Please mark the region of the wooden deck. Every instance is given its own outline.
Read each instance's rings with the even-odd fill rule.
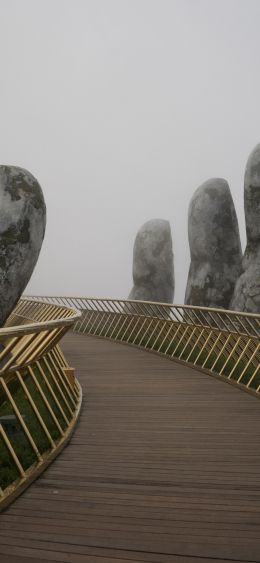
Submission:
[[[182,365],[144,351],[100,339],[70,334],[64,340],[64,348],[71,364],[75,366],[84,391],[84,402],[79,424],[69,445],[47,471],[4,513],[0,515],[0,563],[15,563],[55,561],[75,563],[126,563],[131,562],[188,563],[229,561],[260,562],[260,403],[256,398],[222,382]]]

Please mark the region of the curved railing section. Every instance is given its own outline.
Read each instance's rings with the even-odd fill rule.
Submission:
[[[44,300],[49,303],[58,303],[63,306],[74,307],[82,311],[82,316],[74,325],[74,331],[99,336],[134,345],[163,354],[170,358],[185,362],[211,374],[219,376],[226,380],[254,393],[259,396],[260,384],[260,315],[208,308],[125,300],[103,299],[71,297],[45,297]]]
[[[0,329],[0,510],[12,500],[52,461],[66,443],[76,423],[81,403],[81,389],[58,344],[63,335],[79,320],[81,314],[74,307],[41,302],[26,298],[21,299],[7,321],[4,327]]]

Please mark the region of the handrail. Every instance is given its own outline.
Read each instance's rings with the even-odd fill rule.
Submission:
[[[0,336],[4,333],[7,326],[9,331],[11,326],[15,323],[15,329],[23,331],[24,327],[25,321],[31,321],[31,327],[37,330],[43,330],[44,325],[53,326],[60,326],[73,323],[81,316],[81,312],[75,308],[61,306],[61,305],[53,303],[53,304],[46,303],[46,301],[38,299],[37,300],[24,297],[18,303],[16,307],[7,320],[4,327],[0,329]],[[23,320],[21,329],[16,320],[17,318],[19,324],[19,317]],[[39,303],[41,306],[41,313],[39,313]]]
[[[48,303],[57,303],[64,306],[75,307],[82,312],[82,317],[74,324],[74,331],[103,337],[138,346],[165,355],[170,358],[179,360],[204,371],[209,374],[219,376],[227,381],[253,393],[259,397],[260,389],[260,315],[250,313],[184,305],[174,305],[163,303],[127,300],[89,298],[83,297],[49,296],[41,298]]]
[[[81,313],[76,309],[33,299],[24,298],[19,301],[4,327],[0,329],[0,493],[0,510],[10,502],[55,458],[69,439],[77,420],[81,404],[81,388],[74,375],[74,370],[70,368],[58,344],[61,338],[81,318]]]

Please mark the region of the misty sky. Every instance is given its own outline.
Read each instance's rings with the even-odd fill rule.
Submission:
[[[248,155],[260,139],[260,35],[259,30],[260,0],[0,0],[0,64],[1,74],[0,97],[0,163],[18,165],[28,169],[37,177],[44,191],[48,213],[46,237],[35,272],[27,289],[28,293],[77,295],[125,298],[132,288],[132,251],[136,232],[146,220],[157,217],[170,220],[175,258],[175,302],[183,302],[189,263],[187,228],[187,208],[193,192],[205,179],[216,176],[226,178],[230,185],[238,215],[243,248],[246,242],[243,212],[243,174]]]

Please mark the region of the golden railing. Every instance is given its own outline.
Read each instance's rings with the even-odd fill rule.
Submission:
[[[44,300],[49,303],[58,303],[62,306],[75,307],[83,313],[74,326],[74,331],[99,336],[134,345],[160,353],[170,358],[187,363],[212,375],[216,375],[249,391],[259,396],[260,382],[260,315],[217,309],[136,301],[71,297],[45,297]]]
[[[7,321],[4,327],[0,329],[0,509],[4,508],[13,499],[49,464],[64,446],[68,440],[77,420],[81,403],[81,388],[74,375],[74,370],[69,367],[58,343],[63,336],[81,316],[80,312],[69,306],[46,303],[25,298],[21,299]]]

